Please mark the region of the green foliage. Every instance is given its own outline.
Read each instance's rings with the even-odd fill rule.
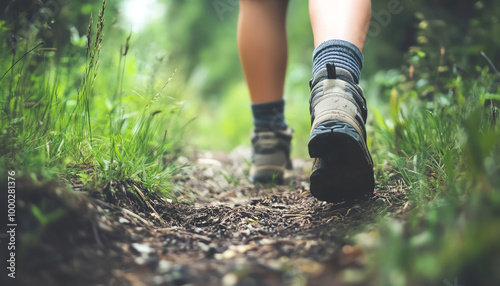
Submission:
[[[41,226],[44,227],[49,224],[55,221],[63,215],[64,211],[61,207],[51,212],[44,210],[45,206],[44,205],[46,204],[43,204],[45,201],[42,202],[42,207],[40,208],[36,205],[31,205],[31,210],[33,215],[38,221]]]
[[[26,34],[29,38],[17,43],[13,49],[8,49],[9,42],[2,42],[2,51],[10,51],[10,57],[1,57],[0,68],[5,75],[0,78],[0,99],[2,106],[0,117],[0,134],[1,138],[0,157],[2,169],[17,169],[20,176],[29,176],[39,179],[63,178],[76,180],[86,184],[87,189],[98,188],[110,182],[132,180],[148,190],[160,192],[168,196],[170,188],[169,178],[176,168],[173,163],[180,150],[183,130],[178,118],[182,105],[171,97],[164,96],[167,92],[175,94],[166,88],[172,77],[165,81],[163,88],[145,95],[129,91],[131,86],[145,83],[133,79],[135,63],[134,59],[127,61],[127,55],[131,47],[130,35],[126,36],[116,27],[108,27],[106,1],[103,1],[96,19],[91,14],[86,34],[73,42],[67,49],[46,48],[47,41],[39,44],[44,27],[28,21],[27,29],[39,29],[38,33]],[[5,39],[13,30],[16,24],[2,22],[0,36]],[[150,78],[150,90],[156,89],[156,79]],[[34,205],[33,214],[43,220],[38,208]],[[108,45],[105,34],[115,34]],[[123,42],[120,50],[116,38]],[[90,14],[91,9],[83,9]]]
[[[391,128],[383,121],[377,124],[377,131],[385,136],[377,136],[375,142],[377,158],[384,157],[390,161],[407,184],[409,190],[408,194],[415,208],[409,217],[409,224],[405,229],[406,234],[387,225],[386,229],[382,230],[384,245],[380,251],[385,257],[379,261],[381,270],[387,274],[382,285],[401,285],[390,279],[403,278],[402,284],[419,285],[417,281],[429,283],[439,281],[446,277],[474,275],[479,269],[472,265],[474,261],[480,265],[489,258],[491,251],[499,251],[496,241],[490,240],[489,235],[499,237],[495,225],[500,221],[500,217],[493,210],[498,209],[500,184],[498,177],[500,161],[500,150],[498,142],[500,131],[498,119],[492,120],[489,109],[484,107],[484,93],[492,87],[481,85],[490,77],[484,73],[478,79],[464,83],[470,87],[453,86],[453,92],[446,96],[437,96],[431,101],[424,102],[420,99],[411,97],[411,92],[402,100],[400,116]],[[464,102],[455,94],[467,94]],[[487,277],[473,277],[479,281],[489,281]],[[392,257],[386,257],[386,253],[393,253]],[[398,221],[389,224],[400,224]],[[404,273],[405,277],[398,277]]]
[[[385,84],[383,96],[388,99],[390,105],[374,109],[375,128],[372,149],[375,159],[379,166],[380,182],[385,182],[384,172],[394,169],[404,181],[408,190],[407,195],[413,208],[407,215],[407,224],[394,219],[382,220],[380,232],[382,244],[373,265],[373,271],[377,271],[380,285],[439,285],[447,280],[452,282],[456,276],[461,285],[477,284],[486,285],[499,281],[494,269],[499,265],[498,225],[500,217],[497,211],[500,206],[500,181],[498,177],[500,162],[500,124],[496,99],[500,93],[498,86],[500,74],[491,71],[488,62],[482,59],[478,50],[463,49],[457,42],[454,28],[443,24],[442,19],[435,19],[419,12],[416,17],[421,20],[417,34],[420,45],[411,48],[407,54],[407,74],[400,74],[396,82]],[[475,33],[475,23],[487,21],[491,11],[483,10],[470,20],[471,33]],[[491,48],[491,40],[478,38],[477,47]],[[499,25],[488,26],[485,22],[481,27],[484,35],[496,30]],[[495,3],[490,8],[500,11]],[[473,65],[481,59],[480,66]],[[475,7],[482,6],[481,2],[477,2]],[[472,39],[478,34],[471,34]]]

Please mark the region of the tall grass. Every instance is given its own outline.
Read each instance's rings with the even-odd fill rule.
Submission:
[[[0,99],[2,106],[0,117],[1,144],[0,158],[3,169],[16,169],[20,176],[30,176],[36,179],[51,179],[55,178],[83,182],[87,189],[99,189],[107,185],[110,191],[121,181],[127,180],[147,190],[169,196],[169,177],[175,170],[175,158],[180,151],[183,130],[178,117],[180,109],[174,98],[168,98],[168,105],[162,100],[169,91],[166,84],[159,92],[151,95],[130,95],[130,82],[135,82],[134,75],[128,72],[133,64],[126,61],[132,34],[127,37],[117,56],[118,47],[109,47],[104,51],[105,32],[111,30],[105,26],[106,4],[104,0],[96,20],[91,15],[85,36],[86,44],[83,48],[75,48],[80,54],[73,57],[55,54],[64,52],[44,47],[35,35],[10,50],[11,58],[3,56],[0,61],[1,74],[5,74],[0,80]],[[7,29],[0,29],[1,37],[7,36]],[[100,66],[104,57],[109,65]],[[60,63],[59,58],[66,59],[67,65]],[[7,44],[3,43],[3,51],[7,50]],[[114,85],[101,83],[111,81]],[[172,77],[165,82],[171,82]]]
[[[500,279],[494,270],[500,263],[499,225],[500,193],[500,143],[500,123],[497,117],[499,105],[497,99],[500,93],[498,86],[499,75],[490,73],[488,68],[478,68],[475,76],[463,76],[457,71],[446,79],[444,87],[438,82],[419,86],[420,90],[435,90],[431,98],[423,98],[409,81],[403,83],[392,90],[390,98],[390,118],[381,116],[382,112],[375,110],[375,123],[374,154],[382,167],[382,160],[403,179],[412,209],[404,220],[383,218],[379,229],[381,245],[372,267],[377,275],[379,285],[447,285],[457,279],[460,285],[489,285]],[[379,180],[383,185],[384,177],[380,176]]]

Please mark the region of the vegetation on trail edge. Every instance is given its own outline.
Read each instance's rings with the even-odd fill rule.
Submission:
[[[402,213],[384,212],[362,228],[372,232],[378,242],[362,274],[364,279],[378,285],[452,285],[453,281],[466,285],[497,285],[500,281],[500,180],[500,119],[500,75],[496,55],[481,52],[481,45],[500,47],[498,15],[500,11],[498,1],[477,1],[474,7],[477,13],[469,19],[467,37],[462,37],[461,30],[451,28],[427,11],[415,13],[417,24],[415,35],[417,43],[408,49],[405,62],[400,70],[380,71],[366,81],[369,91],[376,91],[379,95],[369,118],[369,143],[376,165],[377,189],[397,188],[404,196],[387,194],[385,200],[405,206]],[[151,72],[147,92],[133,92],[136,60],[131,56],[130,33],[108,26],[106,1],[102,1],[97,17],[90,16],[86,34],[75,38],[66,50],[55,50],[40,37],[48,23],[32,23],[22,15],[14,22],[0,20],[0,37],[9,40],[0,42],[0,177],[3,183],[9,170],[15,170],[17,180],[40,182],[57,181],[66,185],[66,192],[74,188],[113,203],[116,192],[125,193],[130,200],[125,203],[139,203],[155,212],[154,206],[160,201],[170,202],[185,190],[174,190],[171,179],[179,170],[178,158],[189,139],[183,135],[188,121],[178,115],[184,106],[176,97],[178,90],[170,87],[175,68],[162,72],[165,77],[158,81],[155,69]],[[21,234],[21,241],[29,241],[19,252],[26,256],[49,225],[57,222],[63,215],[65,209],[50,204],[48,199],[41,199],[28,207],[34,219],[32,231]],[[225,98],[220,105],[226,107],[232,99]],[[474,59],[462,65],[461,58]],[[306,134],[300,126],[295,134]],[[107,34],[114,34],[107,45]],[[235,108],[230,111],[244,115]],[[155,64],[162,65],[163,57]]]
[[[162,88],[151,94],[131,94],[123,88],[133,75],[125,72],[131,67],[127,60],[130,36],[123,38],[123,44],[102,51],[107,29],[105,17],[106,1],[103,1],[96,20],[91,15],[83,42],[70,47],[67,51],[60,51],[45,47],[45,43],[39,41],[38,34],[26,30],[24,34],[15,36],[23,40],[13,43],[3,42],[1,68],[8,71],[1,80],[2,111],[0,115],[1,129],[1,161],[3,170],[16,169],[18,177],[30,177],[36,180],[61,179],[73,184],[83,185],[86,190],[103,189],[113,192],[125,186],[129,192],[136,192],[124,181],[132,181],[146,191],[170,196],[169,178],[175,167],[174,162],[180,148],[182,129],[178,126],[177,115],[180,107],[170,97],[167,105],[164,99],[167,85],[173,77],[166,78]],[[12,23],[0,22],[2,39],[11,34],[15,28]],[[34,23],[26,23],[34,28],[42,29]]]

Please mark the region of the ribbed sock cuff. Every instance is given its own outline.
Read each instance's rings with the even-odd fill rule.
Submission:
[[[251,106],[253,117],[253,122],[255,127],[268,129],[273,130],[285,130],[287,127],[284,116],[284,99],[276,101],[266,103],[252,104]]]
[[[363,61],[363,55],[357,46],[349,42],[343,40],[333,39],[334,40],[329,40],[322,43],[313,51],[313,76],[328,63],[332,63],[337,67],[348,70],[352,75],[357,84],[359,82]]]

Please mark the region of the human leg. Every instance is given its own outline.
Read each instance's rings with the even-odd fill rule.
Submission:
[[[289,156],[292,133],[286,124],[284,118],[284,109],[283,92],[287,61],[287,43],[285,22],[288,0],[241,0],[238,27],[238,46],[241,62],[250,94],[255,128],[251,135],[253,149],[250,176],[251,181],[256,182],[282,181],[285,169],[291,166]]]
[[[238,24],[238,46],[241,63],[244,71],[252,103],[256,104],[277,101],[283,99],[283,90],[287,61],[287,42],[285,22],[286,16],[287,0],[241,0]]]
[[[333,63],[335,66],[346,69],[352,74],[356,83],[358,83],[362,66],[362,53],[371,18],[371,0],[352,0],[348,1],[338,0],[309,0],[309,9],[310,19],[314,37],[315,51],[313,55],[313,75],[321,68],[324,68],[326,63]]]
[[[370,20],[371,1],[367,0],[353,0],[349,1],[335,0],[309,0],[311,22],[316,50],[313,55],[313,78],[311,82],[311,133],[308,147],[310,156],[315,159],[311,177],[311,193],[319,199],[334,202],[361,198],[373,193],[374,182],[373,175],[373,163],[366,144],[366,134],[365,125],[367,113],[366,102],[363,91],[358,85],[362,64],[363,56],[361,52],[364,44]]]
[[[362,52],[370,22],[371,14],[371,0],[309,0],[309,9],[310,19],[314,37],[314,43],[315,47],[328,40],[335,39],[343,40],[355,44]]]

